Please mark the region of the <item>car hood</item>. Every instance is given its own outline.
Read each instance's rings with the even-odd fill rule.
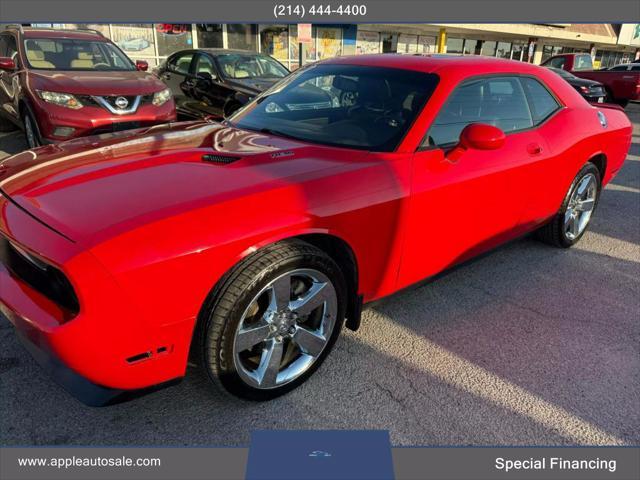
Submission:
[[[260,190],[289,184],[302,175],[307,178],[340,164],[334,160],[336,149],[314,146],[264,134],[241,130],[213,123],[183,122],[178,124],[154,126],[148,129],[111,134],[99,141],[94,137],[88,137],[26,151],[0,162],[0,190],[22,209],[74,242],[94,244],[128,230],[175,215]],[[217,162],[211,155],[233,157],[233,163]],[[354,152],[352,156],[368,155],[364,152]]]
[[[135,95],[146,94],[159,91],[167,87],[159,79],[150,73],[137,71],[124,71],[120,72],[114,71],[63,71],[31,70],[28,74],[29,83],[33,89],[84,95]]]
[[[239,87],[250,91],[253,93],[259,93],[267,89],[281,79],[275,78],[271,79],[232,79],[227,81],[233,86]]]

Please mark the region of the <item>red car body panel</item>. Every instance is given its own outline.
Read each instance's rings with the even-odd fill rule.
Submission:
[[[71,320],[56,306],[4,268],[0,272],[0,305],[18,329],[51,346],[59,358],[74,371],[100,386],[123,389],[145,388],[184,375],[193,329],[204,300],[218,280],[244,257],[266,245],[288,238],[311,234],[335,236],[350,247],[358,266],[357,292],[368,302],[385,296],[540,226],[557,212],[572,181],[585,162],[597,155],[606,155],[605,185],[624,162],[631,140],[631,125],[622,110],[601,108],[609,124],[604,129],[594,108],[554,72],[534,66],[511,61],[380,55],[333,59],[329,63],[345,63],[427,71],[441,78],[435,92],[395,152],[377,153],[309,144],[217,124],[188,122],[116,134],[102,140],[90,137],[23,152],[0,163],[0,233],[16,245],[61,270],[73,285],[81,309]],[[418,149],[421,139],[455,86],[469,77],[488,74],[532,75],[542,80],[559,99],[563,107],[539,127],[506,136],[504,147],[493,151],[468,150],[453,164],[440,148]],[[203,155],[214,153],[239,157],[233,164],[218,164],[203,160]],[[142,352],[153,352],[145,361],[126,362]]]
[[[46,102],[39,97],[36,91],[47,91],[90,96],[126,96],[149,95],[167,88],[154,74],[135,70],[126,71],[78,70],[48,70],[29,67],[23,40],[38,38],[72,39],[111,43],[109,39],[93,32],[88,32],[65,30],[36,30],[26,29],[19,33],[4,32],[3,35],[13,35],[18,49],[18,70],[0,72],[0,111],[10,120],[21,126],[23,112],[27,109],[31,111],[38,126],[41,139],[45,143],[57,142],[105,131],[111,131],[114,125],[121,124],[128,128],[149,126],[177,120],[174,98],[159,106],[155,106],[149,102],[141,103],[135,112],[128,114],[115,114],[100,106],[89,103],[76,110]],[[61,137],[54,134],[56,127],[72,127],[76,130],[69,137]]]

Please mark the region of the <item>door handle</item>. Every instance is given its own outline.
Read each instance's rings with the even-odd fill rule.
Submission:
[[[537,155],[541,154],[543,150],[542,146],[536,143],[532,143],[527,146],[527,152],[531,155]]]

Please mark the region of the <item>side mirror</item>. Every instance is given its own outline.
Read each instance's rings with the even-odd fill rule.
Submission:
[[[136,69],[139,71],[147,71],[149,67],[148,62],[141,60],[137,60],[135,63]]]
[[[506,137],[505,133],[500,129],[491,125],[479,123],[473,123],[465,127],[461,133],[459,143],[448,153],[446,157],[449,161],[456,162],[466,150],[472,149],[479,150],[493,150],[501,148],[504,144]]]
[[[0,57],[0,69],[3,70],[8,71],[12,71],[16,70],[16,66],[15,62],[12,58],[8,57]]]
[[[196,75],[197,79],[202,82],[206,84],[208,83],[212,83],[215,78],[211,73],[207,72],[198,72]]]

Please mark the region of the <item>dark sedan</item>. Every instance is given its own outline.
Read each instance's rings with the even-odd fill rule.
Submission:
[[[562,77],[589,102],[594,103],[603,103],[607,94],[602,83],[592,80],[580,78],[565,70],[551,67],[547,67]]]
[[[201,118],[207,116],[226,117],[281,79],[289,74],[288,69],[270,56],[254,52],[222,49],[199,49],[180,51],[170,56],[158,69],[156,73],[171,89],[175,100],[179,117],[184,119]]]

